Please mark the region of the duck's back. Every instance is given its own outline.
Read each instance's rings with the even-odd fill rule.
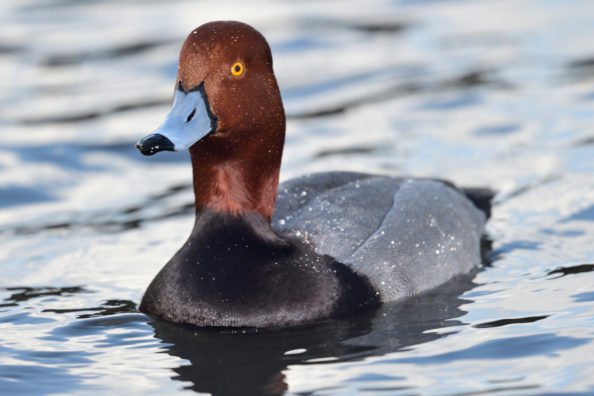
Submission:
[[[357,273],[366,277],[379,293],[383,301],[392,301],[417,294],[440,285],[458,274],[466,273],[481,263],[480,242],[487,216],[459,190],[444,182],[426,179],[407,179],[356,173],[333,172],[308,175],[280,184],[273,226],[277,232],[302,238],[313,245],[317,253],[327,255],[350,267]]]

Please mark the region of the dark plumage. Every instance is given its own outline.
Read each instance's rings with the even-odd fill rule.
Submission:
[[[240,216],[221,214],[206,210],[197,214],[195,226],[188,240],[150,284],[139,309],[165,319],[180,323],[190,323],[202,326],[246,326],[251,327],[284,326],[310,322],[328,317],[352,313],[379,303],[379,297],[365,278],[355,275],[353,271],[329,257],[317,254],[310,246],[298,240],[280,239],[262,218],[254,215]]]

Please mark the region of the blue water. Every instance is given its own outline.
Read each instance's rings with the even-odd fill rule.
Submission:
[[[594,2],[566,0],[435,1],[396,0],[301,2],[283,1],[99,1],[13,0],[0,3],[0,281],[0,394],[167,394],[190,392],[223,395],[279,394],[354,395],[594,394]],[[285,330],[249,332],[219,332],[155,322],[137,311],[137,305],[150,280],[187,237],[193,221],[191,175],[187,154],[164,153],[148,159],[137,154],[133,143],[159,125],[171,101],[179,48],[188,31],[205,21],[234,18],[252,24],[269,38],[289,120],[282,178],[331,169],[446,178],[465,186],[488,186],[498,191],[487,234],[493,246],[484,269],[404,304],[390,305],[353,317]]]

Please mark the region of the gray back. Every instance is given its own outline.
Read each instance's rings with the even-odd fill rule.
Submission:
[[[366,276],[380,294],[383,301],[393,301],[431,289],[445,282],[457,274],[465,273],[481,263],[480,240],[485,222],[485,215],[475,207],[460,191],[439,181],[422,179],[408,179],[352,173],[341,173],[331,172],[304,176],[281,184],[279,188],[276,211],[273,217],[273,227],[279,233],[298,237],[313,245],[317,253],[330,256],[362,275]]]

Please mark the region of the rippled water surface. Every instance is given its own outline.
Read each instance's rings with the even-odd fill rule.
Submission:
[[[131,1],[16,0],[0,2],[0,306],[0,393],[62,394],[173,393],[350,395],[355,394],[594,394],[594,2],[583,0],[432,1],[428,0],[309,1]],[[238,19],[251,23],[269,38],[289,120],[282,179],[328,168],[447,178],[461,185],[488,186],[499,191],[488,231],[493,247],[490,264],[472,279],[461,279],[416,300],[350,318],[281,331],[221,333],[155,322],[136,310],[148,282],[188,236],[193,220],[190,164],[188,155],[167,153],[146,159],[134,150],[136,140],[158,126],[170,103],[181,41],[194,26],[215,19]]]

